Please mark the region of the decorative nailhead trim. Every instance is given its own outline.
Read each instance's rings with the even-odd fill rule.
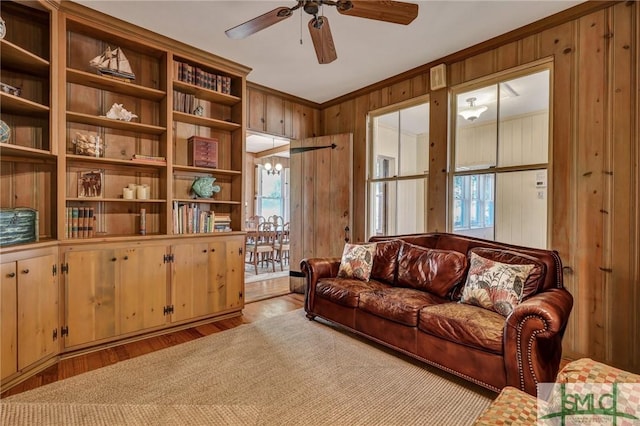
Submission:
[[[517,345],[516,352],[517,356],[520,381],[520,389],[524,391],[525,389],[521,345],[522,330],[524,323],[531,319],[541,319],[544,324],[544,329],[540,330],[535,330],[528,342],[527,347],[527,355],[529,372],[533,378],[535,384],[537,385],[539,382],[533,369],[532,364],[532,359],[531,355],[533,342],[536,338],[537,334],[548,331],[548,325],[546,320],[540,316],[532,315],[527,315],[523,320],[518,323],[517,332]]]
[[[415,359],[436,367],[449,373],[463,378],[478,385],[499,393],[501,389],[486,383],[462,373],[444,366],[392,345],[385,342],[374,337],[347,326],[325,317],[314,312],[314,316],[321,318],[341,328],[380,344]]]

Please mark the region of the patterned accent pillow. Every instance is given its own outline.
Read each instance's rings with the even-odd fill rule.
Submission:
[[[523,296],[524,284],[535,265],[520,265],[503,263],[484,258],[472,252],[469,271],[460,302],[485,308],[499,313],[504,316],[508,316],[521,301]]]
[[[344,248],[337,277],[348,278],[353,278],[365,281],[369,281],[372,269],[374,256],[376,251],[376,243],[364,244],[352,244],[346,243]]]

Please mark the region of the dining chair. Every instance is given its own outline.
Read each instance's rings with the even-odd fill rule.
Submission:
[[[283,265],[289,262],[290,240],[290,231],[289,233],[290,225],[287,221],[282,227],[281,231],[277,232],[276,239],[274,245],[274,254],[275,252],[274,262],[280,263],[281,271],[284,271]]]
[[[260,224],[259,223],[257,231],[248,232],[245,246],[247,255],[249,253],[249,259],[244,262],[254,264],[256,276],[258,273],[258,262],[267,264],[271,263],[273,272],[275,272],[274,253],[274,245],[276,237],[275,227],[270,222],[264,222]]]

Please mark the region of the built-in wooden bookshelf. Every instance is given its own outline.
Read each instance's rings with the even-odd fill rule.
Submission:
[[[73,3],[41,1],[3,1],[1,14],[7,25],[6,37],[0,41],[0,82],[21,89],[19,94],[0,91],[0,117],[12,129],[10,138],[1,144],[0,208],[27,207],[37,211],[38,241],[0,247],[2,274],[2,366],[1,385],[4,390],[51,364],[61,353],[91,350],[98,345],[204,321],[238,315],[244,305],[244,266],[243,198],[246,67]],[[179,233],[174,230],[174,206],[186,205],[206,216],[218,215],[228,228],[227,232]],[[89,62],[108,48],[123,50],[136,78],[132,79],[102,75]],[[215,168],[191,166],[188,157],[188,139],[194,135],[218,140],[218,162]],[[181,80],[173,68],[177,62],[189,64],[218,79],[215,86]],[[197,177],[214,177],[221,190],[210,198],[195,198],[191,188]],[[107,117],[108,110],[116,103],[137,116],[128,122]],[[177,94],[191,99],[199,111],[173,108]]]

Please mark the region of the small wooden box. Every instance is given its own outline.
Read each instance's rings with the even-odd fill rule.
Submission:
[[[193,136],[188,139],[188,165],[197,167],[218,168],[218,140],[214,138],[210,138],[199,136]]]
[[[38,241],[38,212],[30,208],[8,208],[6,209],[0,209],[0,246],[6,246],[16,244],[34,242]]]

